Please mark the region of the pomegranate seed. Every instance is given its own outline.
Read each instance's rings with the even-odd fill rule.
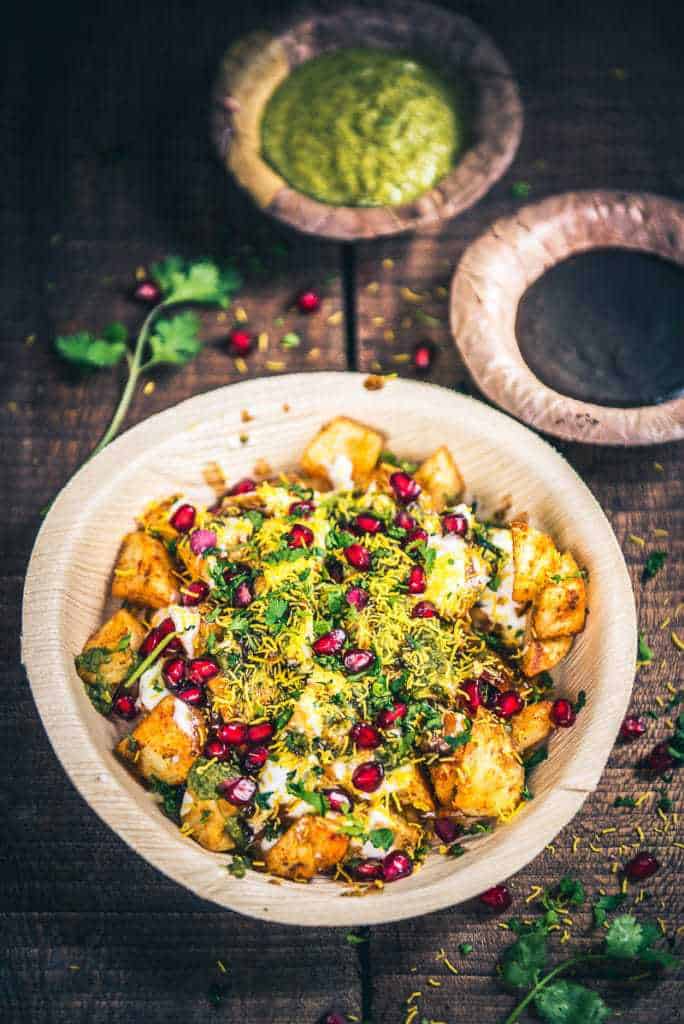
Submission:
[[[313,501],[307,500],[301,500],[292,503],[289,508],[288,515],[309,518],[315,509],[315,505]]]
[[[416,565],[412,567],[409,573],[407,584],[409,593],[415,595],[423,593],[427,586],[427,580],[425,572],[421,566]]]
[[[633,716],[627,716],[622,723],[619,734],[621,739],[628,742],[635,740],[645,734],[647,727],[645,720],[641,717]]]
[[[193,553],[199,556],[209,549],[215,547],[217,543],[217,535],[213,530],[199,529],[193,532],[190,537],[190,547]]]
[[[367,606],[369,599],[369,595],[367,591],[360,587],[350,587],[345,596],[347,602],[359,612],[360,612]]]
[[[427,543],[428,539],[428,534],[423,528],[417,527],[409,531],[404,541],[404,547],[414,543],[423,542]]]
[[[430,342],[422,342],[415,346],[412,359],[414,367],[420,371],[428,371],[432,364],[435,353],[435,348]]]
[[[252,334],[248,331],[241,328],[233,328],[228,335],[228,345],[230,354],[236,356],[244,356],[248,354],[252,347]]]
[[[361,763],[354,771],[352,777],[352,782],[356,789],[366,793],[374,792],[382,783],[384,776],[384,771],[383,767],[379,762],[373,761],[369,761]]]
[[[381,520],[368,513],[361,513],[355,517],[353,524],[355,531],[361,533],[367,533],[373,535],[382,531],[384,525]]]
[[[262,745],[268,743],[272,738],[275,732],[273,724],[269,722],[263,722],[254,724],[249,726],[247,732],[247,742],[256,745]]]
[[[354,869],[354,873],[357,880],[364,882],[371,882],[383,878],[382,861],[370,860],[361,861]]]
[[[146,279],[136,284],[133,290],[133,298],[138,301],[150,304],[156,304],[160,301],[162,293],[160,288],[154,280]]]
[[[363,545],[354,543],[344,549],[344,554],[349,564],[360,571],[367,571],[371,565],[371,556],[369,551]]]
[[[466,517],[459,513],[451,513],[443,516],[441,521],[442,523],[442,529],[444,534],[453,534],[459,536],[463,536],[467,533],[468,527],[468,521]]]
[[[402,851],[392,851],[383,859],[382,864],[383,880],[389,883],[408,876],[413,872],[413,864],[409,856]]]
[[[311,289],[300,292],[297,298],[297,306],[300,312],[308,314],[316,312],[320,308],[321,302],[319,294]]]
[[[411,614],[411,618],[431,618],[437,616],[437,610],[432,602],[426,601],[419,601],[413,608]]]
[[[655,874],[659,869],[660,865],[657,859],[651,853],[643,852],[638,854],[624,866],[624,872],[628,879],[633,882],[645,880]]]
[[[140,655],[144,657],[148,656],[158,645],[161,642],[162,636],[157,628],[155,627],[150,630],[144,639],[139,650]]]
[[[250,772],[259,771],[264,765],[268,759],[269,755],[268,748],[261,746],[257,746],[247,752],[242,761],[244,769]]]
[[[181,605],[188,607],[196,606],[207,598],[209,591],[209,586],[204,580],[197,580],[191,582],[184,587],[181,596]]]
[[[196,508],[190,504],[183,504],[178,507],[170,518],[170,525],[179,532],[186,532],[192,528],[195,522],[196,516]]]
[[[288,546],[291,548],[299,548],[310,547],[313,543],[314,539],[314,535],[310,528],[297,522],[292,528],[288,536]]]
[[[351,812],[353,806],[353,802],[350,796],[342,788],[331,788],[323,791],[328,801],[331,810],[338,812],[347,814]]]
[[[374,749],[382,743],[382,738],[379,732],[374,726],[364,722],[359,722],[354,725],[350,731],[350,737],[358,749]]]
[[[487,709],[492,710],[496,709],[499,697],[500,691],[486,676],[490,674],[485,672],[478,678],[478,690],[481,702]]]
[[[166,684],[172,689],[176,688],[186,679],[186,662],[181,656],[165,660],[162,670],[162,675]]]
[[[129,720],[137,716],[137,710],[135,700],[131,695],[123,694],[116,698],[114,702],[114,711],[121,718]]]
[[[480,691],[480,685],[476,680],[468,679],[461,686],[461,690],[466,694],[466,707],[470,714],[474,715],[482,702]]]
[[[217,739],[213,739],[208,742],[205,747],[205,756],[208,758],[215,758],[218,760],[225,760],[229,755],[229,749],[226,744]]]
[[[219,665],[211,658],[195,658],[190,661],[188,666],[187,675],[189,681],[195,684],[203,684],[219,674]]]
[[[333,557],[328,557],[325,562],[325,568],[332,580],[338,583],[342,583],[344,581],[345,569],[343,564],[340,560]]]
[[[166,617],[156,628],[158,635],[158,643],[167,636],[175,631],[175,624],[171,617]],[[164,651],[167,653],[179,653],[183,651],[183,645],[180,637],[175,637],[165,646]]]
[[[320,655],[335,655],[341,652],[346,641],[346,634],[344,630],[340,628],[336,628],[321,636],[313,643],[312,648],[315,654]]]
[[[345,669],[348,674],[358,674],[365,671],[375,664],[375,655],[370,651],[362,649],[352,648],[347,651],[343,658],[343,664]]]
[[[415,519],[404,510],[400,509],[397,513],[394,520],[395,526],[405,530],[411,530],[416,526]]]
[[[675,759],[669,750],[669,741],[665,740],[656,744],[645,760],[645,767],[660,774],[672,769],[675,765]]]
[[[193,685],[182,690],[178,693],[178,697],[186,703],[194,707],[201,706],[204,702],[204,691],[201,686]]]
[[[524,702],[519,693],[514,690],[509,690],[498,694],[495,710],[497,715],[502,718],[507,719],[520,712],[524,706]]]
[[[492,909],[498,911],[502,911],[508,909],[511,905],[512,901],[512,897],[507,887],[503,884],[499,884],[485,891],[478,897],[480,901]]]
[[[461,831],[461,826],[453,819],[446,817],[440,817],[435,819],[434,824],[434,830],[439,839],[446,844],[452,844]]]
[[[222,725],[217,730],[217,736],[222,742],[232,746],[236,746],[245,743],[247,739],[248,729],[247,724],[237,721],[233,721]]]
[[[401,702],[395,702],[392,708],[381,710],[376,718],[376,722],[379,727],[383,729],[391,728],[396,722],[402,719],[406,716],[408,709],[406,704]]]
[[[249,606],[252,602],[254,598],[250,585],[245,580],[235,588],[233,596],[233,606],[237,608],[244,608]]]
[[[394,492],[396,499],[403,504],[407,504],[417,499],[421,492],[421,488],[413,478],[408,474],[401,471],[396,471],[390,477],[390,485]]]
[[[231,487],[227,493],[231,496],[235,496],[250,493],[256,490],[257,483],[251,478],[242,478]]]
[[[576,720],[576,716],[571,703],[568,699],[558,698],[553,704],[551,710],[551,715],[552,719],[557,726],[565,728],[572,726]]]
[[[252,779],[245,776],[223,781],[219,783],[217,787],[222,797],[234,806],[245,806],[252,802],[257,791],[257,783]]]

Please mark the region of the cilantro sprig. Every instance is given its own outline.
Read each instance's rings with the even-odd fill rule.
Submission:
[[[168,308],[183,303],[210,305],[226,308],[241,283],[238,273],[231,268],[222,269],[208,259],[187,263],[176,256],[152,266],[151,274],[161,291],[161,299],[147,315],[133,343],[125,326],[118,322],[112,323],[98,334],[84,331],[55,338],[55,350],[66,361],[84,371],[94,371],[112,369],[125,361],[127,368],[127,378],[117,406],[107,429],[94,449],[93,454],[99,452],[116,436],[126,416],[141,376],[157,365],[183,366],[196,357],[202,348],[199,332],[200,323],[196,314],[188,310],[169,317],[160,315]]]

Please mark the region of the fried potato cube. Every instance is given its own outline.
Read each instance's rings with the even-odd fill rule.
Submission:
[[[129,736],[123,738],[116,747],[117,753],[133,767],[134,771],[148,781],[154,777],[171,785],[177,785],[185,781],[192,765],[204,745],[205,731],[202,715],[183,701],[170,695],[163,698]]]
[[[402,806],[409,806],[421,812],[434,812],[434,799],[418,765],[414,764],[405,764],[388,773],[385,778],[385,788],[394,793]]]
[[[235,843],[226,830],[226,821],[238,813],[238,808],[223,799],[201,799],[186,791],[181,811],[181,818],[183,825],[189,825],[192,829],[191,835],[201,846],[215,852],[224,852],[234,849]]]
[[[349,842],[347,837],[338,833],[334,824],[319,816],[305,815],[298,819],[266,854],[265,859],[267,870],[273,874],[288,878],[309,879],[316,874],[330,869],[340,862],[347,853]]]
[[[547,738],[555,727],[551,715],[552,701],[540,701],[536,703],[527,705],[522,711],[512,717],[511,722],[511,738],[514,745],[519,752],[524,752]]]
[[[430,769],[434,789],[440,803],[446,808],[472,816],[499,817],[512,811],[519,803],[524,784],[524,770],[508,734],[502,724],[479,710],[473,722],[470,741],[457,750],[452,758],[440,761]]]
[[[568,552],[562,556],[557,575],[538,594],[533,605],[533,625],[536,636],[543,640],[553,639],[578,633],[584,628],[586,613],[586,588],[584,579],[573,556]]]
[[[569,652],[573,643],[573,638],[568,636],[549,640],[541,640],[533,636],[529,630],[524,642],[520,664],[523,674],[528,678],[549,670],[559,663]]]
[[[135,661],[135,656],[146,634],[146,630],[136,618],[125,609],[120,609],[89,638],[76,662],[77,671],[81,679],[88,685],[101,684],[113,691],[129,674]],[[98,653],[88,657],[89,651]],[[122,649],[117,650],[118,645],[122,645]]]
[[[516,520],[511,525],[513,551],[514,575],[512,597],[515,602],[524,603],[534,599],[538,591],[544,584],[548,575],[558,572],[560,561],[560,555],[551,537],[520,520]]]
[[[415,474],[415,479],[430,497],[435,511],[440,512],[451,502],[461,496],[465,486],[463,478],[447,446],[441,446],[426,459],[421,464]]]
[[[372,473],[382,450],[384,439],[383,435],[373,429],[346,417],[338,417],[323,427],[309,444],[301,457],[301,465],[305,473],[312,477],[325,479],[334,487],[336,482],[334,478],[342,476],[345,469],[349,470],[354,484],[358,486],[365,485]]]
[[[112,585],[112,594],[131,603],[157,609],[177,603],[179,598],[176,580],[174,576],[170,557],[162,542],[141,531],[137,531],[128,534],[123,541]]]

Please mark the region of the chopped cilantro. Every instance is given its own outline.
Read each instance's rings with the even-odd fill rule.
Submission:
[[[652,661],[654,656],[652,649],[649,646],[643,634],[639,632],[638,637],[638,661],[642,663],[648,663]]]
[[[153,776],[150,782],[152,790],[162,797],[162,807],[165,815],[177,824],[180,824],[180,809],[185,790],[183,785],[173,786]]]
[[[642,573],[642,580],[644,583],[653,579],[663,566],[667,558],[667,552],[662,550],[655,550],[647,556]]]
[[[390,849],[394,840],[394,834],[392,830],[388,828],[380,828],[371,830],[368,834],[368,838],[374,847],[387,851]]]

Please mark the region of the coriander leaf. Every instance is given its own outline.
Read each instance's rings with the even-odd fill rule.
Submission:
[[[198,354],[202,346],[197,334],[199,327],[198,317],[190,311],[186,311],[170,319],[161,319],[156,321],[154,331],[149,340],[152,356],[148,365],[164,363],[178,365],[184,365]]]
[[[152,276],[161,288],[166,303],[192,302],[216,304],[224,308],[229,305],[231,296],[240,286],[242,282],[239,274],[231,268],[222,270],[213,262],[205,260],[187,264],[177,257],[171,257],[151,267]]]
[[[615,918],[612,922],[606,934],[605,941],[605,949],[607,955],[614,958],[623,959],[636,956],[642,947],[644,939],[642,927],[633,916],[625,914]]]
[[[576,715],[586,706],[586,693],[584,690],[580,690],[578,694],[577,698],[573,705],[573,709]]]
[[[639,632],[638,637],[638,661],[647,663],[653,661],[653,651],[649,646],[643,634]]]
[[[280,344],[283,349],[290,349],[298,347],[301,343],[300,336],[294,332],[287,332],[281,339]]]
[[[228,867],[228,872],[236,878],[241,879],[245,877],[247,869],[250,865],[249,859],[239,854],[235,854],[231,856],[231,861]]]
[[[523,760],[523,764],[526,777],[536,766],[548,759],[548,749],[545,747],[541,747],[531,753],[528,757]]]
[[[521,936],[509,947],[505,950],[501,960],[502,975],[505,981],[510,987],[522,989],[529,988],[537,983],[540,972],[545,968],[547,957],[547,948],[546,937],[543,931],[535,931]]]
[[[289,611],[289,603],[283,598],[275,596],[271,596],[268,600],[264,614],[264,621],[269,627],[283,626]]]
[[[459,952],[462,956],[466,956],[470,954],[473,950],[473,945],[469,943],[463,943],[459,944]]]
[[[677,967],[681,964],[681,959],[668,951],[663,949],[652,949],[648,948],[639,953],[639,960],[643,963],[666,969]]]
[[[622,807],[632,808],[636,807],[636,802],[634,798],[629,796],[624,797],[620,796],[615,799],[613,803],[613,807],[617,808]]]
[[[585,900],[585,891],[581,882],[568,876],[564,876],[561,880],[558,886],[558,895],[566,902],[578,906],[582,905]]]
[[[392,845],[394,838],[394,834],[392,830],[388,828],[379,828],[371,830],[368,834],[368,837],[373,846],[383,850],[388,851]]]
[[[667,552],[660,550],[655,550],[649,554],[646,560],[642,574],[642,581],[647,582],[655,577],[663,566],[667,558]]]
[[[545,987],[535,996],[534,1003],[541,1019],[549,1024],[599,1024],[608,1018],[610,1012],[608,1007],[598,994],[577,983],[561,980]]]
[[[348,944],[353,945],[360,945],[368,942],[368,934],[364,931],[358,933],[350,931],[346,934],[345,938]]]
[[[113,324],[103,332],[103,337],[98,338],[89,332],[83,331],[67,336],[58,336],[55,341],[55,346],[59,354],[67,361],[83,369],[99,369],[112,367],[119,363],[127,349],[125,341],[127,333],[121,324]],[[123,329],[124,335],[122,340],[119,329]]]
[[[164,814],[177,824],[180,824],[180,809],[185,790],[184,785],[177,786],[171,785],[153,776],[151,779],[151,789],[162,797],[162,806]]]
[[[307,790],[302,783],[294,782],[290,782],[287,786],[288,793],[304,801],[310,805],[318,815],[323,816],[329,808],[328,801],[324,794],[314,791]]]

